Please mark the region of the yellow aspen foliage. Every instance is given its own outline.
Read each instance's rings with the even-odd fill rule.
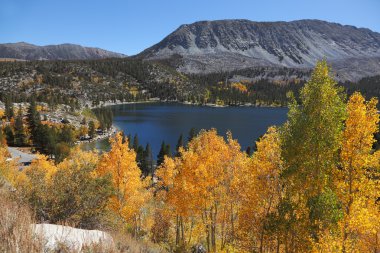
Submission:
[[[31,165],[24,169],[23,173],[31,175],[32,174],[37,174],[41,175],[41,180],[43,180],[46,182],[50,182],[53,176],[57,171],[57,168],[53,160],[49,160],[47,156],[38,154],[40,155],[37,155],[37,158],[32,161]]]
[[[238,193],[240,176],[247,159],[246,155],[240,151],[240,146],[228,133],[228,143],[222,136],[218,136],[216,130],[207,131],[203,131],[189,143],[187,150],[181,149],[179,158],[172,159],[167,157],[156,175],[162,180],[160,187],[165,187],[167,191],[165,199],[167,205],[173,207],[175,230],[176,245],[185,245],[194,242],[203,242],[207,247],[208,251],[221,252],[230,244],[234,243],[239,197]]]
[[[342,252],[369,252],[379,248],[380,244],[377,237],[380,230],[380,216],[379,207],[376,203],[377,199],[380,195],[379,188],[379,179],[378,174],[373,166],[378,160],[377,153],[372,155],[372,146],[375,141],[374,135],[378,130],[379,117],[376,106],[378,100],[372,99],[367,103],[360,93],[354,93],[350,98],[347,105],[347,109],[348,117],[343,135],[342,146],[340,156],[342,169],[337,171],[336,183],[339,197],[343,206],[344,214],[344,220],[342,224]]]
[[[111,174],[112,183],[115,189],[115,194],[109,199],[109,207],[134,229],[133,233],[137,235],[141,226],[141,217],[144,205],[150,200],[150,192],[146,189],[147,185],[147,181],[143,181],[141,177],[141,172],[136,162],[136,152],[128,147],[128,141],[123,143],[122,139],[122,135],[119,131],[114,137],[110,139],[111,149],[108,153],[104,153],[100,160],[99,165],[96,172],[101,175]]]
[[[7,159],[10,158],[6,145],[2,146],[0,146],[0,189],[3,185],[14,186],[18,178],[18,168],[16,162],[12,160]]]
[[[238,90],[243,93],[247,93],[248,91],[247,86],[242,83],[238,82],[236,83],[232,83],[231,86],[233,88],[237,90]]]
[[[318,236],[318,241],[314,240],[311,240],[311,244],[312,248],[310,252],[313,253],[338,253],[342,252],[342,245],[338,238],[339,238],[339,235],[334,232],[332,232],[328,230],[323,230]]]
[[[275,211],[281,198],[282,187],[280,180],[280,174],[283,167],[283,163],[281,157],[280,139],[276,128],[270,127],[265,135],[256,143],[257,149],[244,172],[244,177],[242,177],[240,186],[241,190],[241,206],[239,214],[239,231],[244,246],[250,252],[258,248],[260,252],[267,251],[271,246],[271,239],[266,233],[265,228],[269,215]]]
[[[99,161],[99,157],[96,152],[92,151],[84,151],[79,148],[80,147],[76,147],[71,150],[71,155],[60,163],[58,165],[58,169],[61,170],[66,170],[70,169],[75,171],[87,166],[95,166],[97,165]],[[95,177],[95,170],[93,173]]]

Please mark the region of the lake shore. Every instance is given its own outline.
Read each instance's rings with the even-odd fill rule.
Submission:
[[[250,103],[241,104],[235,105],[223,105],[211,103],[202,104],[200,103],[194,103],[189,101],[167,100],[161,100],[157,98],[152,98],[154,99],[139,101],[133,101],[123,102],[119,101],[113,102],[108,101],[106,102],[101,102],[101,104],[97,106],[89,106],[90,109],[100,108],[102,107],[120,105],[138,104],[149,103],[177,103],[187,105],[198,106],[202,106],[218,108],[235,107],[245,107],[266,108],[284,108],[288,106],[276,105],[258,105]]]

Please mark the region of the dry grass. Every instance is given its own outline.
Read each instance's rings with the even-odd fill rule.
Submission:
[[[42,252],[43,246],[40,239],[36,238],[31,230],[31,226],[32,222],[31,214],[28,208],[14,200],[14,196],[9,193],[0,189],[0,201],[1,205],[0,210],[0,252],[9,253],[22,253],[26,252],[31,253],[38,253]]]
[[[113,236],[116,251],[113,252],[118,253],[136,253],[134,252],[142,253],[161,253],[166,252],[164,249],[157,245],[150,242],[143,242],[135,240],[132,236],[118,233],[112,233],[112,238]]]
[[[101,244],[96,244],[84,245],[81,250],[74,250],[64,244],[57,245],[56,249],[48,251],[44,247],[44,239],[36,237],[31,228],[31,224],[33,223],[32,215],[28,207],[18,202],[15,198],[15,193],[11,193],[0,188],[0,253],[39,253],[43,252],[56,253],[135,253],[160,253],[165,251],[152,243],[141,242],[134,239],[131,236],[115,232],[111,233],[114,241],[114,245]]]

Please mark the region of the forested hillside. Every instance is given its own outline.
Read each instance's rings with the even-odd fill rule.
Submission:
[[[0,101],[23,102],[30,101],[32,97],[38,102],[45,102],[54,107],[59,104],[69,105],[75,110],[85,105],[98,106],[103,102],[145,101],[154,98],[165,100],[202,104],[239,105],[246,104],[262,106],[285,106],[287,102],[286,93],[291,90],[296,94],[310,76],[310,69],[300,69],[265,67],[250,68],[226,72],[219,72],[207,74],[187,74],[179,73],[165,61],[143,61],[132,58],[92,60],[80,61],[41,61],[19,62],[0,62]],[[355,91],[362,91],[367,96],[380,94],[377,82],[379,77],[369,77],[355,83],[347,82],[343,83],[350,95]]]
[[[72,61],[42,61],[20,62],[0,62],[0,100],[4,101],[6,97],[10,97],[13,102],[27,102],[32,96],[40,102],[46,102],[52,105],[63,103],[75,107],[89,103],[95,106],[101,102],[106,102],[146,100],[152,97],[158,97],[163,99],[184,100],[191,96],[197,97],[200,92],[191,85],[186,77],[164,66],[130,59],[108,59],[104,60]]]

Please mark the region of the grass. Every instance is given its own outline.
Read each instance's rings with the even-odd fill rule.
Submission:
[[[43,246],[40,239],[36,238],[31,229],[31,225],[33,221],[30,210],[26,206],[21,204],[14,200],[13,196],[9,193],[1,189],[0,190],[0,201],[1,205],[0,212],[0,252],[8,253],[21,252],[37,253],[43,252]]]
[[[10,192],[0,187],[0,201],[1,205],[0,212],[0,252],[5,253],[22,253],[26,252],[31,253],[39,253],[43,252],[50,253],[130,253],[160,253],[165,251],[152,243],[148,243],[137,241],[129,235],[122,234],[118,232],[109,233],[113,236],[114,245],[100,244],[91,244],[85,245],[79,250],[74,250],[62,243],[58,245],[55,249],[48,250],[44,248],[45,243],[42,237],[37,236],[32,230],[32,225],[34,222],[32,213],[28,207],[18,201],[14,192]]]

